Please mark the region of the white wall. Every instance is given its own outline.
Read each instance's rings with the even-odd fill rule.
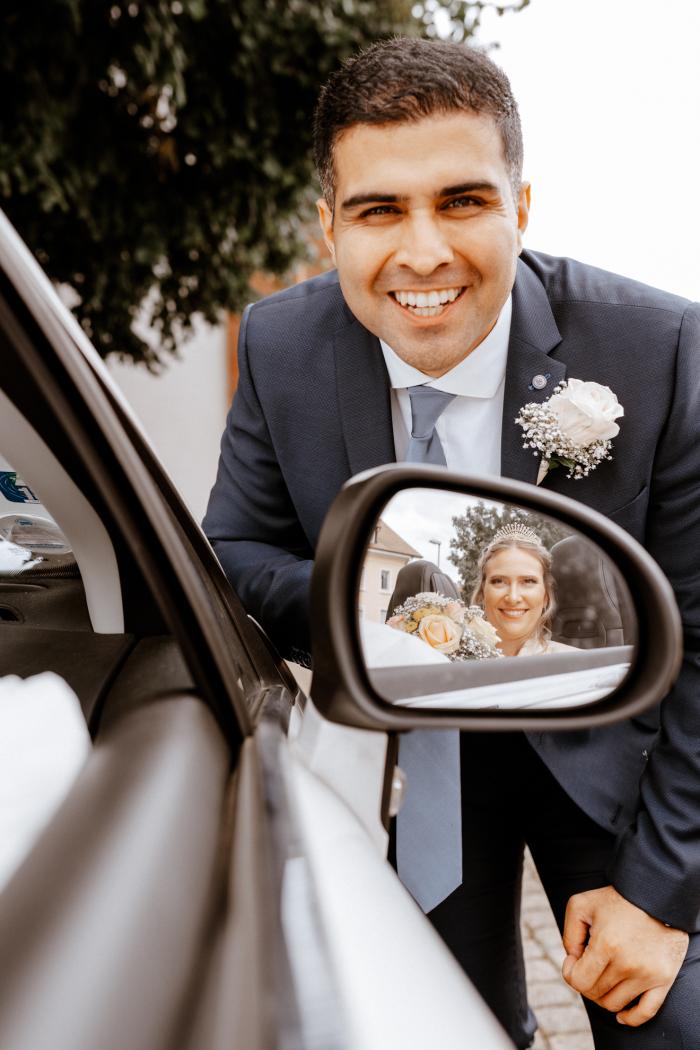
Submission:
[[[579,259],[691,298],[700,299],[700,210],[697,203],[700,162],[700,4],[687,0],[533,0],[524,11],[503,17],[485,16],[479,43],[498,41],[501,46],[490,54],[509,76],[522,116],[525,147],[525,178],[532,182],[532,209],[525,247]]]
[[[108,361],[109,369],[138,416],[160,459],[197,520],[201,521],[215,476],[220,440],[228,408],[227,397],[226,334],[225,326],[213,328],[201,322],[192,340],[182,347],[179,359],[175,357],[160,376],[153,376],[143,367]]]

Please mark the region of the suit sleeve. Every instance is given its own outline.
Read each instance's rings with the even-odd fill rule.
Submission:
[[[309,623],[309,597],[313,552],[300,524],[281,471],[249,366],[246,336],[250,311],[249,306],[242,317],[238,347],[239,382],[223,435],[216,480],[211,493],[203,527],[228,577],[247,611],[257,619],[284,656],[307,663],[310,650]]]
[[[684,660],[678,681],[661,705],[660,732],[640,785],[640,807],[636,821],[621,838],[614,862],[611,881],[622,895],[652,915],[674,927],[690,930],[698,927],[700,912],[700,440],[700,304],[694,304],[686,309],[679,331],[674,399],[655,457],[647,530],[646,546],[668,577],[674,589],[681,614],[684,631]]]

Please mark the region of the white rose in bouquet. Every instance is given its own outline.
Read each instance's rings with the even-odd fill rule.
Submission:
[[[495,647],[500,643],[501,639],[493,625],[482,616],[478,615],[471,615],[467,621],[466,626],[477,638],[488,646]]]

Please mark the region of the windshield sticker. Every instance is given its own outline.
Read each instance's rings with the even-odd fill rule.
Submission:
[[[31,488],[18,478],[16,472],[8,471],[0,471],[0,493],[4,498],[10,502],[39,504],[41,501]]]

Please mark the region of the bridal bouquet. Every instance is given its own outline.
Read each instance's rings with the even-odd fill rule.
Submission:
[[[462,660],[494,658],[502,655],[496,647],[500,639],[493,626],[484,619],[483,612],[478,606],[466,606],[462,601],[445,596],[436,592],[423,592],[410,597],[401,605],[387,621],[387,625],[415,636],[453,661]]]
[[[524,434],[524,448],[531,448],[542,457],[537,483],[541,482],[549,471],[562,464],[567,470],[567,478],[579,479],[585,477],[603,461],[611,458],[612,438],[616,437],[620,429],[615,420],[624,414],[623,408],[609,387],[572,378],[559,384],[549,398],[542,403],[531,402],[523,406],[514,422],[522,427]]]

